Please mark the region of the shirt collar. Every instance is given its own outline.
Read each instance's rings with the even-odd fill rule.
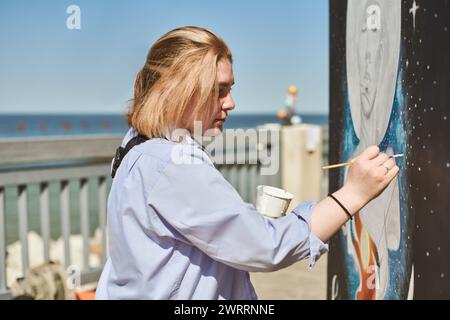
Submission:
[[[200,142],[199,142],[189,133],[187,133],[186,136],[186,143],[200,147],[204,152],[205,148]]]
[[[193,137],[187,129],[185,133],[182,143],[196,147],[197,147],[206,152],[206,147],[204,146]],[[129,140],[130,140],[138,134],[137,130],[131,127],[128,131],[122,142],[122,147],[126,147],[125,146]],[[178,141],[174,141],[171,136],[170,131],[166,129],[167,130],[163,130],[164,138],[168,140],[169,141],[177,142],[178,144]]]
[[[205,146],[204,146],[194,138],[188,130],[185,130],[184,135],[182,138],[182,142],[180,143],[186,143],[184,144],[190,145],[201,148],[204,152],[205,150]],[[168,129],[164,129],[166,130],[163,130],[165,138],[170,141],[172,141],[178,143],[180,142],[178,141],[173,140],[171,133]]]

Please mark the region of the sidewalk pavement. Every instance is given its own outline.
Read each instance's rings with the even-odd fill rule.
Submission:
[[[327,255],[323,255],[312,270],[308,269],[309,260],[299,262],[287,268],[271,273],[251,273],[251,279],[257,293],[258,299],[291,300],[321,300],[326,299],[326,290],[327,280],[326,276],[327,270]]]

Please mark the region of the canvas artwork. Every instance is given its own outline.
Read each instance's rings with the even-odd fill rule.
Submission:
[[[331,241],[328,278],[328,298],[335,299],[411,299],[427,294],[450,296],[450,290],[442,285],[447,280],[445,268],[450,265],[450,257],[446,249],[449,238],[450,228],[448,199],[430,200],[434,193],[450,191],[448,163],[450,144],[446,143],[444,136],[450,133],[450,126],[446,118],[449,108],[448,89],[448,63],[444,57],[449,55],[450,47],[448,28],[450,9],[448,1],[370,0],[336,0],[330,2],[330,69],[330,132],[337,133],[330,135],[330,162],[334,163],[350,161],[370,145],[376,145],[386,154],[405,154],[396,160],[401,172],[380,195],[357,213],[354,220],[347,223]],[[330,171],[330,191],[334,191],[345,183],[347,168]],[[432,244],[424,254],[420,249],[434,237],[439,238],[440,245]],[[439,272],[427,265],[438,258]],[[432,287],[423,277],[431,277],[438,286]],[[436,218],[446,222],[431,229],[436,223]]]

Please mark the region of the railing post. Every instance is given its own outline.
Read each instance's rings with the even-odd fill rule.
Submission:
[[[80,181],[80,221],[81,231],[83,242],[83,269],[87,270],[89,267],[89,219],[88,196],[88,179],[82,178]]]
[[[19,221],[19,231],[21,247],[22,261],[22,270],[24,277],[28,268],[29,264],[28,243],[28,219],[27,196],[27,185],[20,185],[18,188],[18,199]]]
[[[238,177],[238,169],[236,164],[230,164],[229,175],[229,181],[233,186],[233,187],[237,189],[238,187],[238,181],[237,183]]]
[[[256,197],[257,177],[257,165],[254,164],[249,166],[249,189],[250,195],[249,200],[252,204],[256,205]]]
[[[6,291],[6,255],[6,251],[5,226],[6,228],[5,219],[5,205],[4,188],[0,186],[0,294]]]
[[[238,190],[241,195],[241,196],[245,202],[249,202],[248,186],[248,182],[247,175],[248,177],[247,165],[245,164],[238,164],[240,165],[236,165],[238,169]]]
[[[219,166],[219,169],[226,180],[229,181],[229,167],[226,165],[224,164]]]
[[[71,234],[70,225],[70,218],[69,195],[69,180],[65,180],[61,182],[60,187],[61,187],[60,191],[61,205],[61,227],[63,240],[64,250],[64,263],[66,267],[70,266],[71,262],[70,253],[70,232]]]
[[[50,259],[49,253],[50,231],[49,205],[49,198],[48,183],[45,182],[40,184],[40,194],[39,196],[40,200],[41,226],[41,235],[43,240],[44,248],[44,257],[45,261],[49,261]]]
[[[98,206],[99,208],[99,224],[101,231],[101,261],[104,263],[106,260],[107,252],[106,229],[107,213],[106,206],[107,202],[106,197],[106,177],[101,176],[98,180],[99,186],[98,190],[99,200]]]

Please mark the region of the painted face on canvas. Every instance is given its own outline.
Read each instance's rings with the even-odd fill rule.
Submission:
[[[380,69],[381,51],[381,32],[379,23],[375,22],[380,20],[380,7],[372,5],[368,7],[366,12],[367,16],[367,20],[361,31],[360,40],[358,48],[358,62],[360,67],[361,103],[362,110],[367,118],[370,117],[373,108],[376,95]]]

